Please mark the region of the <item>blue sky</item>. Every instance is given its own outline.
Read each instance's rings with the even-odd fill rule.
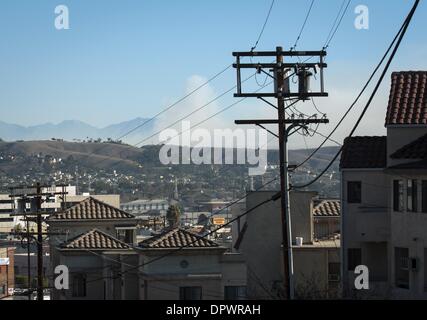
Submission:
[[[174,1],[170,0],[2,0],[0,14],[0,75],[0,108],[3,121],[25,125],[31,125],[49,122],[57,123],[67,119],[81,120],[100,127],[138,117],[150,117],[179,97],[204,78],[208,78],[232,62],[231,51],[249,50],[257,38],[270,4],[270,0],[197,1],[193,0]],[[351,102],[388,45],[413,3],[407,0],[353,0],[339,30],[328,50],[326,84],[331,97],[318,99],[318,105],[331,116],[332,125]],[[258,49],[269,50],[280,44],[287,49],[294,43],[311,0],[277,0]],[[427,45],[425,35],[427,27],[426,3],[422,2],[393,65],[392,70],[427,70]],[[316,0],[313,10],[298,46],[302,50],[316,50],[321,49],[342,0]],[[389,75],[359,131],[364,134],[382,134],[389,82]],[[222,115],[222,120],[231,124],[234,119],[257,116],[266,117],[271,115],[269,107],[249,100]],[[54,8],[62,3],[70,9],[70,30],[57,31],[54,26]],[[354,8],[360,4],[368,5],[371,24],[369,30],[357,30],[354,26]],[[209,95],[215,96],[235,84],[234,72],[230,69],[226,74],[211,84]],[[165,123],[179,114],[184,114],[196,106],[183,103],[164,117]],[[237,100],[229,94],[218,102],[215,108],[220,108]],[[308,104],[302,104],[299,109],[312,112]],[[345,136],[344,128],[336,137]],[[203,102],[202,95],[194,101]]]

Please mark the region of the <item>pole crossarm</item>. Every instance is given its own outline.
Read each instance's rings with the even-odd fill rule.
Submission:
[[[274,98],[281,97],[298,97],[302,99],[306,100],[310,97],[328,97],[328,93],[324,92],[312,92],[304,94],[296,93],[264,93],[260,92],[258,93],[236,93],[235,92],[234,97],[247,97],[251,98],[270,97],[276,97]]]
[[[273,68],[282,69],[303,68],[313,68],[317,67],[322,68],[326,68],[328,64],[324,63],[283,63],[279,64],[273,63],[239,63],[241,64],[234,63],[233,66],[234,68],[251,69],[251,68],[258,69]]]
[[[279,120],[277,119],[252,119],[250,120],[235,120],[235,124],[238,125],[247,125],[254,124],[252,125],[273,124],[279,124]],[[325,124],[329,123],[329,119],[285,119],[281,122],[284,124],[316,124],[320,123]]]
[[[307,100],[311,97],[327,97],[328,95],[324,90],[324,70],[328,65],[324,62],[324,58],[327,54],[325,50],[317,51],[284,51],[279,47],[280,50],[273,51],[245,52],[232,52],[237,61],[233,65],[237,73],[237,91],[233,96],[242,98],[249,97],[265,97],[284,98],[297,97],[301,100]],[[255,69],[257,73],[265,73],[274,79],[275,92],[244,92],[242,89],[242,70],[247,69]],[[241,58],[245,57],[255,57],[259,58],[276,57],[275,63],[270,61],[253,63],[241,63]],[[310,90],[310,80],[312,76],[320,72],[320,90]],[[298,81],[293,83],[298,85],[298,89],[296,93],[294,87],[290,85],[289,77],[298,77]],[[295,62],[290,61],[284,62],[283,57],[298,58]],[[317,62],[306,62],[313,58],[318,58]],[[301,61],[301,57],[308,57],[305,61]],[[291,75],[287,75],[291,70],[295,71]],[[281,79],[276,78],[279,73]],[[269,72],[264,71],[263,69],[269,69]],[[281,82],[280,88],[277,84]]]
[[[288,51],[281,51],[281,55],[284,56],[292,57],[303,56],[319,56],[323,57],[327,55],[327,53],[325,50],[315,51],[298,51],[290,50]],[[269,57],[276,57],[277,55],[277,51],[248,51],[244,52],[233,52],[232,55],[236,57],[256,57],[260,56]]]

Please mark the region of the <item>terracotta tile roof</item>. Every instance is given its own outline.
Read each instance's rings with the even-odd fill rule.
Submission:
[[[205,248],[220,247],[217,243],[202,237],[180,228],[176,228],[171,230],[168,230],[157,236],[145,240],[138,245],[142,248],[164,249],[184,247],[195,248]]]
[[[401,148],[391,155],[391,158],[396,159],[427,159],[427,134],[426,134]]]
[[[320,200],[315,202],[315,205],[313,209],[313,216],[316,217],[339,217],[341,213],[340,202],[339,200]]]
[[[88,250],[104,250],[129,249],[130,247],[126,244],[117,239],[112,236],[105,233],[97,229],[93,229],[93,230],[69,240],[65,243],[59,247],[63,249]]]
[[[397,125],[401,124],[405,125],[416,124],[427,124],[427,71],[407,71],[403,72],[393,72],[391,78],[391,87],[386,118],[386,125]]]
[[[50,217],[49,220],[95,220],[118,219],[132,219],[136,217],[113,206],[107,204],[94,198],[90,197],[85,200],[62,212],[60,212]]]
[[[340,162],[340,168],[346,169],[353,168],[386,168],[387,150],[387,137],[378,137],[374,136],[372,137],[354,137],[346,138],[345,140]]]

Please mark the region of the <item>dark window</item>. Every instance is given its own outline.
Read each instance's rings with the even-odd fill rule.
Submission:
[[[422,211],[423,213],[427,213],[427,181],[425,180],[423,180],[422,183]]]
[[[357,268],[356,267],[362,264],[362,253],[360,248],[351,248],[349,249],[348,250],[348,271],[353,271]]]
[[[339,281],[340,279],[340,263],[329,263],[328,266],[328,277],[329,281]]]
[[[180,287],[180,300],[201,300],[202,298],[202,287]]]
[[[417,184],[418,182],[419,181],[410,179],[410,180],[407,181],[407,211],[410,212],[417,212]]]
[[[224,289],[224,299],[227,300],[246,300],[246,287],[244,286],[226,286]]]
[[[393,207],[394,211],[398,212],[402,212],[404,209],[404,194],[403,181],[401,180],[394,180],[393,183]]]
[[[117,239],[128,244],[133,244],[134,240],[134,230],[132,229],[121,229],[117,230]]]
[[[0,296],[2,296],[6,294],[6,286],[4,285],[2,286],[0,286]]]
[[[407,248],[397,248],[396,246],[395,251],[395,286],[399,288],[409,289],[409,249]]]
[[[427,248],[425,248],[424,251],[424,291],[427,292]]]
[[[73,297],[86,297],[86,276],[82,274],[77,274],[73,276],[72,288],[73,290]]]
[[[361,182],[359,181],[349,181],[347,184],[347,199],[348,203],[361,203]]]

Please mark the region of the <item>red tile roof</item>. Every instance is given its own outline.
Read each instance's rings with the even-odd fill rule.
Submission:
[[[117,239],[112,236],[101,231],[97,229],[93,229],[93,230],[69,240],[61,245],[61,249],[87,250],[94,250],[129,249],[130,247],[126,244]]]
[[[340,205],[340,201],[338,200],[319,200],[321,201],[316,201],[313,210],[313,216],[316,217],[339,217],[341,213]]]
[[[399,149],[391,155],[392,160],[393,159],[427,159],[427,134],[410,143]]]
[[[350,137],[345,139],[340,162],[340,169],[361,168],[386,168],[387,150],[387,137],[382,137],[374,136],[372,137]]]
[[[122,219],[132,219],[136,217],[122,210],[91,197],[90,197],[70,208],[62,212],[60,212],[50,217],[49,220],[99,220]]]
[[[385,125],[406,125],[427,124],[427,71],[406,71],[404,72],[393,72],[391,78],[391,87]]]
[[[176,228],[171,230],[168,230],[157,236],[148,239],[141,242],[139,245],[142,248],[161,249],[178,248],[182,247],[197,248],[205,248],[220,247],[217,243],[187,231],[180,228]]]

